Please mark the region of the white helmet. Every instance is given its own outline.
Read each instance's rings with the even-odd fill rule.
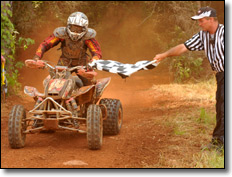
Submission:
[[[74,41],[76,41],[80,39],[86,34],[88,26],[88,19],[86,15],[84,13],[80,12],[76,12],[72,13],[68,18],[67,25],[67,32],[70,38]],[[83,27],[83,32],[79,33],[73,32],[70,30],[70,25],[75,25]]]

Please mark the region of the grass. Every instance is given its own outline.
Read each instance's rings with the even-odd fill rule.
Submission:
[[[201,108],[199,118],[197,120],[198,123],[202,123],[208,125],[214,124],[216,119],[216,115],[213,115],[212,112],[210,116],[210,114],[206,112],[205,108]]]
[[[191,168],[224,168],[224,154],[220,154],[215,150],[211,151],[207,150],[202,150],[200,149],[209,143],[212,135],[211,135],[216,123],[215,120],[215,113],[211,112],[207,112],[205,108],[201,108],[198,110],[192,110],[189,112],[187,111],[170,118],[173,130],[173,141],[181,141],[183,142],[169,149],[175,153],[176,149],[189,148],[190,152],[186,151],[186,156],[178,160],[172,158],[172,162],[176,160],[176,163],[171,165],[174,168],[184,167]],[[191,155],[191,153],[193,150],[199,151]],[[188,158],[192,159],[192,163],[189,163]]]
[[[216,82],[215,78],[211,78],[211,79],[205,82],[201,82],[194,84],[169,84],[168,86],[166,85],[152,85],[154,86],[150,89],[152,90],[156,90],[161,92],[162,93],[167,95],[168,94],[174,95],[179,98],[177,99],[186,100],[194,100],[203,101],[201,100],[213,101],[215,100],[216,86]]]
[[[185,131],[182,131],[181,128],[177,127],[173,129],[175,130],[174,131],[175,135],[184,135],[185,133]]]
[[[220,154],[216,151],[210,151],[212,152],[207,151],[205,152],[199,153],[193,156],[193,159],[195,168],[224,168],[224,151],[222,156],[221,154]]]
[[[216,87],[216,83],[214,79],[208,81],[195,84],[180,84],[160,85],[154,85],[150,90],[152,95],[157,101],[155,105],[153,105],[152,109],[157,109],[157,107],[167,113],[160,118],[165,120],[164,125],[167,128],[172,130],[168,140],[167,147],[163,147],[160,153],[158,164],[146,164],[145,168],[149,167],[150,168],[224,168],[224,153],[220,154],[215,150],[211,151],[207,150],[202,150],[202,147],[207,145],[210,141],[212,137],[212,133],[216,123],[215,97]]]

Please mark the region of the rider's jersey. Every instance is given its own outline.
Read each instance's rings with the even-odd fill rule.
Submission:
[[[61,58],[65,58],[69,59],[80,60],[86,56],[87,49],[89,48],[90,54],[91,52],[92,57],[96,56],[101,59],[102,55],[100,45],[94,37],[96,36],[96,32],[92,29],[89,28],[87,34],[81,39],[77,41],[72,41],[68,36],[66,32],[65,27],[61,27],[56,29],[55,29],[54,33],[51,35],[41,43],[39,47],[36,51],[36,55],[42,58],[43,54],[51,48],[57,45],[61,42],[61,47],[62,53]]]

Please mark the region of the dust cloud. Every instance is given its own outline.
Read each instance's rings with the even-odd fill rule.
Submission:
[[[142,9],[138,7],[131,7],[130,11],[123,9],[108,8],[100,23],[94,27],[89,26],[90,28],[94,28],[97,32],[96,38],[100,44],[104,60],[113,60],[125,63],[134,63],[141,60],[152,60],[157,52],[161,52],[159,46],[158,41],[154,40],[157,35],[155,28],[155,22],[150,18],[144,21],[146,16],[142,15]],[[140,71],[127,78],[127,81],[123,80],[120,76],[105,72],[98,72],[97,78],[108,77],[112,77],[110,89],[116,88],[120,86],[122,89],[126,87],[135,87],[138,83],[135,78],[139,77],[140,79],[139,84],[143,83],[144,87],[148,82],[150,87],[155,82],[161,82],[153,79],[152,81],[147,79],[148,76],[155,77],[156,69],[147,71]],[[27,59],[31,59],[35,54],[35,52],[41,42],[52,34],[54,29],[61,26],[65,26],[67,24],[62,24],[58,21],[52,20],[48,20],[47,25],[36,29],[29,37],[35,40],[35,44],[31,46],[25,51],[20,50],[17,58],[23,62]],[[42,82],[48,74],[47,70],[37,70],[24,67],[20,72],[20,76],[19,80],[24,88],[25,85],[36,87],[41,92],[43,92]],[[59,45],[51,49],[44,54],[43,59],[50,61],[55,65],[57,62],[61,54],[61,50],[56,50],[61,46]],[[168,78],[163,82],[169,82],[169,78]]]
[[[154,57],[156,50],[154,47],[156,42],[151,40],[155,34],[154,29],[155,25],[150,22],[152,22],[148,17],[148,20],[144,21],[145,17],[143,15],[141,8],[132,7],[129,12],[124,9],[120,9],[114,10],[116,9],[110,7],[102,19],[101,23],[96,27],[97,33],[97,37],[96,37],[99,41],[101,45],[103,54],[103,59],[109,59],[116,60],[122,62],[129,62],[133,63],[140,60],[150,60]]]

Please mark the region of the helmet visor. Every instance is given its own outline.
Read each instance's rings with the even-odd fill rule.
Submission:
[[[84,28],[80,26],[76,25],[70,25],[69,28],[71,32],[76,33],[82,33],[84,30]]]
[[[74,41],[76,41],[83,37],[85,34],[86,33],[85,28],[84,28],[80,26],[74,25],[69,25],[67,29],[68,34],[70,38]]]

